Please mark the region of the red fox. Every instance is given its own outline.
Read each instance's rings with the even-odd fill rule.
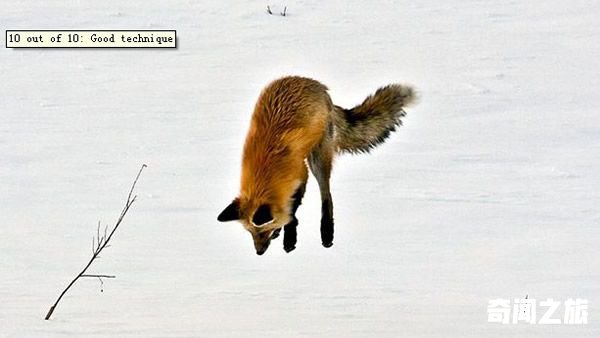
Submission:
[[[255,106],[243,151],[240,194],[217,216],[220,222],[239,220],[252,235],[256,252],[260,256],[268,249],[271,239],[278,237],[282,227],[284,231],[284,251],[289,252],[296,248],[298,220],[295,215],[303,197],[308,177],[307,163],[320,188],[322,211],[320,228],[322,245],[327,248],[333,245],[334,224],[333,219],[333,206],[329,182],[335,153],[365,153],[385,141],[389,134],[402,124],[401,119],[407,113],[402,109],[415,101],[416,97],[413,87],[397,84],[385,85],[352,109],[345,109],[333,104],[325,85],[313,79],[295,76],[289,76],[273,81],[261,93]]]

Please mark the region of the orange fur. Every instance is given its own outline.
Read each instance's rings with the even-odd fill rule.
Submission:
[[[298,77],[287,77],[273,82],[263,90],[256,104],[245,143],[242,164],[240,207],[242,219],[263,203],[273,206],[273,215],[281,215],[283,224],[287,223],[291,196],[300,183],[306,180],[308,173],[304,160],[323,137],[330,115],[332,105],[325,86],[316,81]]]

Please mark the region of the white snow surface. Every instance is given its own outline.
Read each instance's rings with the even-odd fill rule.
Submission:
[[[3,1],[0,5],[0,23],[4,29],[177,29],[178,48],[169,50],[127,49],[0,49],[0,337],[582,337],[600,337],[600,113],[600,24],[600,2],[591,0],[551,1],[476,0],[368,1],[66,1]],[[300,210],[297,249],[286,255],[278,238],[263,257],[255,254],[249,234],[237,223],[218,224],[215,216],[237,195],[242,145],[255,100],[265,84],[288,73],[312,77],[326,84],[335,103],[350,108],[382,85],[397,82],[415,85],[421,102],[408,110],[403,126],[370,155],[337,157],[332,182],[336,227],[333,248],[322,248],[319,235],[320,197],[313,177]],[[488,324],[488,299],[526,297],[538,300],[580,298],[589,300],[588,325]],[[102,293],[99,280],[81,279],[65,297],[49,322],[42,319],[60,292],[89,259],[97,222],[113,225],[140,164],[149,164],[137,185],[138,198],[107,249],[89,272],[113,274],[118,278],[105,280]],[[287,6],[288,17],[265,14],[267,4],[276,12]],[[554,318],[565,313],[562,304]]]

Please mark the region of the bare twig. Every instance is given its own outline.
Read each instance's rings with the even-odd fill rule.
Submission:
[[[108,275],[90,274],[84,274],[79,277],[84,278],[116,278],[116,276],[112,275]]]
[[[49,320],[58,304],[66,293],[75,283],[80,278],[90,277],[99,278],[102,283],[101,278],[115,278],[115,276],[110,275],[86,274],[86,271],[99,256],[102,250],[107,247],[110,240],[123,220],[127,212],[137,198],[137,195],[132,196],[134,189],[143,170],[147,165],[143,164],[138,172],[129,192],[126,203],[117,220],[114,226],[108,235],[106,235],[108,228],[106,228],[104,236],[100,237],[100,222],[98,223],[97,232],[97,237],[93,239],[92,252],[92,256],[81,272],[74,278],[62,292],[49,310],[45,317],[45,320]]]
[[[282,16],[286,16],[287,14],[287,6],[285,6],[283,10],[279,13]],[[273,13],[270,7],[270,6],[267,5],[267,9],[266,7],[267,12],[269,15],[273,15]]]

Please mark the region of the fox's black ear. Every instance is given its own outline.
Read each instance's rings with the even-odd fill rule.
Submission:
[[[226,207],[218,216],[217,220],[221,222],[225,222],[234,220],[238,220],[240,217],[240,208],[239,199],[237,198],[231,202],[231,204]]]
[[[271,209],[269,205],[265,204],[263,204],[256,210],[253,216],[252,221],[256,226],[260,226],[273,220],[273,217],[271,213]]]

